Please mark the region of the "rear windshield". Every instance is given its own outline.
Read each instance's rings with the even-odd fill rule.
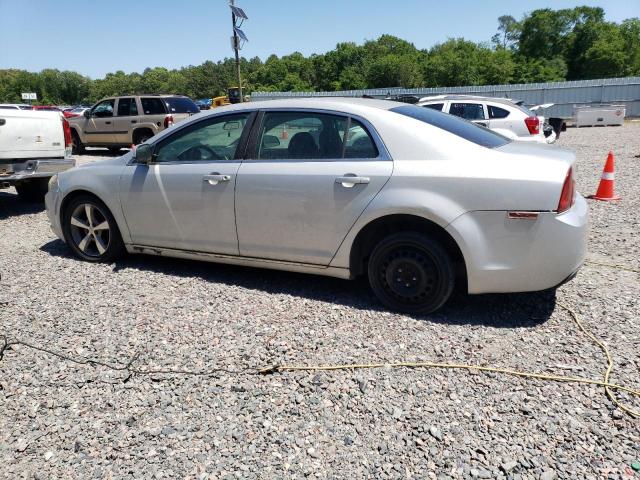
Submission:
[[[522,105],[517,105],[516,108],[517,108],[523,112],[528,116],[536,116],[536,114],[535,113],[524,106]]]
[[[443,113],[429,108],[425,108],[412,105],[408,105],[393,108],[390,111],[410,117],[449,132],[481,146],[489,148],[494,148],[502,146],[510,142],[508,138],[490,130],[455,116]]]
[[[164,98],[167,106],[169,113],[198,113],[200,110],[196,104],[189,98],[177,97]]]

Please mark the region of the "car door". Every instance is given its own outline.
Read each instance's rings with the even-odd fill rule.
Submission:
[[[255,114],[250,111],[234,114],[211,116],[181,128],[154,144],[153,161],[147,165],[132,163],[126,167],[120,183],[120,197],[123,211],[134,244],[233,255],[239,254],[235,222],[234,195],[240,159],[245,139]]]
[[[115,99],[107,99],[98,103],[91,109],[89,118],[85,118],[82,126],[84,135],[86,140],[84,143],[102,145],[106,145],[115,143],[115,138],[113,132],[113,122]]]
[[[449,113],[471,121],[481,126],[488,127],[489,124],[486,110],[484,104],[480,102],[451,102],[449,108]]]
[[[136,100],[134,97],[128,97],[124,98],[118,98],[115,110],[117,114],[113,119],[114,131],[113,130],[115,143],[122,145],[130,145],[132,142],[132,137],[131,133],[134,127],[135,128],[138,121],[138,110]]]
[[[372,126],[363,119],[351,118],[344,114],[303,110],[267,110],[261,113],[252,134],[248,158],[244,160],[238,173],[236,188],[236,220],[240,252],[243,256],[322,265],[328,265],[349,230],[371,200],[377,195],[392,173],[392,162]]]
[[[513,116],[510,111],[505,108],[501,107],[497,105],[487,104],[487,107],[489,119],[489,128],[497,130],[503,130],[514,131]]]

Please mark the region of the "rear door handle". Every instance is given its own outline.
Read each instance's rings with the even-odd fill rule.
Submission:
[[[0,119],[0,126],[2,126],[6,124],[6,120],[4,119]]]
[[[221,182],[226,182],[230,181],[231,177],[230,175],[223,175],[215,173],[213,174],[203,176],[203,181],[208,183],[211,185],[216,185]]]
[[[106,121],[105,123],[106,125],[110,125],[111,123],[111,121]]]
[[[351,188],[358,184],[366,184],[370,183],[370,177],[361,177],[353,175],[344,175],[346,176],[337,177],[335,182],[340,184],[346,188]]]
[[[131,120],[132,125],[133,124],[137,123],[137,121],[135,120]]]

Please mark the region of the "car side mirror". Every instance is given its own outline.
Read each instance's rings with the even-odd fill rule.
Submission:
[[[88,119],[89,118],[91,118],[91,110],[88,109],[83,112],[84,117]]]
[[[141,144],[136,147],[134,156],[136,163],[143,164],[148,164],[152,161],[153,157],[153,150],[150,144]]]
[[[280,142],[277,136],[271,135],[264,135],[263,138],[262,143],[265,148],[275,148],[279,146],[280,146]]]
[[[223,130],[226,131],[236,130],[240,128],[240,122],[236,120],[237,121],[227,121],[223,126]]]

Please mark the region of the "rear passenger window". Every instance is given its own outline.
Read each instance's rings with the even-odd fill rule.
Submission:
[[[348,119],[344,117],[327,114],[300,112],[266,112],[261,129],[257,155],[257,159],[340,159],[343,155],[343,141]]]
[[[442,103],[436,103],[434,104],[427,104],[423,106],[426,108],[428,108],[439,111],[442,111],[444,104]]]
[[[484,113],[484,109],[482,104],[470,103],[452,103],[449,110],[449,114],[450,114],[469,120],[482,120],[486,118]]]
[[[120,100],[119,98],[117,116],[128,116],[137,115],[137,107],[135,99],[131,98],[124,98]]]
[[[163,102],[160,98],[142,98],[141,101],[143,112],[146,115],[166,114],[166,109]]]
[[[494,119],[500,119],[508,117],[510,112],[507,110],[492,105],[488,105],[489,117],[489,118]]]
[[[378,151],[373,140],[368,132],[361,123],[354,119],[351,119],[350,126],[345,147],[345,158],[374,158],[378,157]]]

